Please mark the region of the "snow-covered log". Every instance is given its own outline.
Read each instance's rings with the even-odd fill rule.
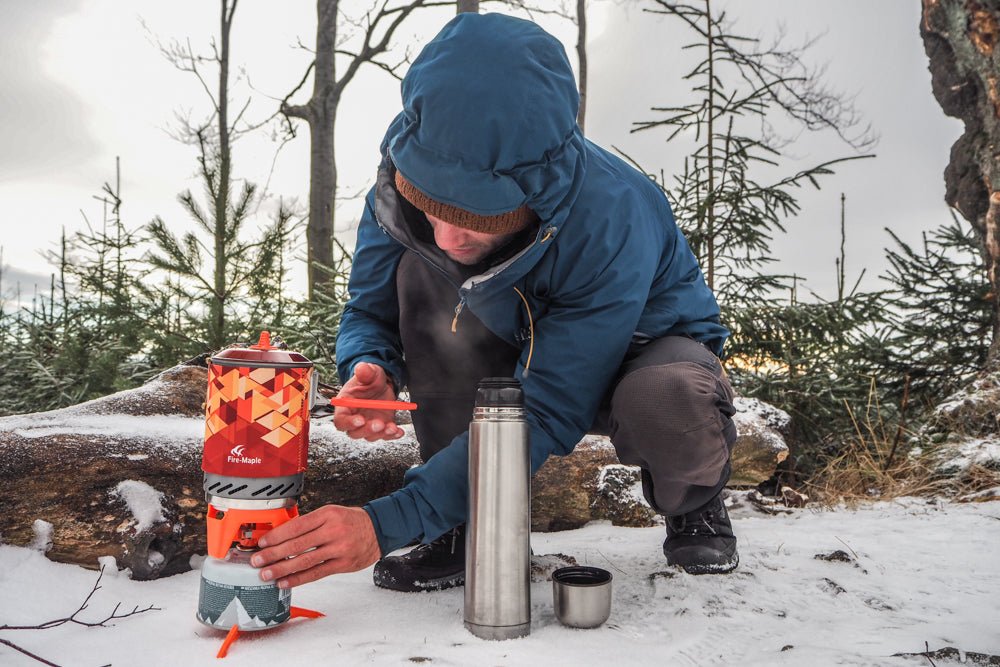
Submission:
[[[112,556],[137,579],[155,578],[187,570],[191,556],[205,553],[205,499],[202,489],[201,457],[204,429],[205,368],[178,365],[141,387],[57,411],[0,418],[0,503],[6,518],[0,529],[0,542],[22,546],[40,544],[36,521],[51,523],[45,543],[50,559],[97,568],[99,558]],[[574,528],[596,519],[607,519],[618,525],[650,525],[658,520],[642,499],[638,469],[620,465],[608,439],[588,435],[570,456],[549,460],[533,479],[532,529],[542,531]],[[335,430],[329,418],[311,422],[310,462],[300,508],[305,512],[327,503],[358,505],[399,488],[406,470],[419,462],[416,442],[411,435],[392,442],[369,443],[353,441]],[[734,453],[734,482],[754,484],[767,478],[787,452],[779,435],[781,420],[760,405],[741,405],[737,420],[741,435]]]

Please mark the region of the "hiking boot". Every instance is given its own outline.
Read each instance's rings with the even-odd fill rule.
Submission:
[[[739,561],[736,541],[729,516],[720,494],[703,507],[683,515],[666,517],[667,538],[662,545],[668,564],[679,566],[689,574],[717,574],[728,573],[737,567]]]
[[[461,525],[445,533],[428,544],[420,544],[404,555],[381,558],[374,566],[373,577],[375,585],[388,589],[405,592],[436,591],[464,585],[465,555],[465,526]]]

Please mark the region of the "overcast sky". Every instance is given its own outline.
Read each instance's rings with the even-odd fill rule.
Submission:
[[[114,175],[115,155],[122,159],[123,218],[134,228],[160,215],[178,231],[191,226],[175,199],[187,187],[201,193],[195,177],[195,151],[170,136],[178,113],[201,119],[209,107],[203,90],[191,75],[178,72],[159,54],[156,41],[187,40],[204,51],[217,26],[217,3],[206,0],[45,0],[0,0],[0,222],[5,291],[19,281],[25,294],[36,279],[46,286],[51,268],[41,254],[55,249],[63,227],[70,233],[101,220],[101,205],[93,197]],[[876,159],[846,164],[817,191],[803,190],[801,216],[788,222],[789,235],[774,242],[780,270],[806,277],[808,286],[827,298],[835,294],[834,260],[839,254],[839,196],[847,194],[847,270],[850,281],[867,266],[870,288],[884,268],[883,249],[889,242],[886,225],[910,240],[948,220],[942,175],[951,145],[961,132],[960,122],[945,117],[932,97],[927,62],[918,32],[919,3],[906,0],[757,0],[728,3],[736,31],[769,39],[783,26],[789,45],[820,35],[806,57],[811,64],[826,67],[825,84],[854,97],[857,109],[880,136]],[[682,103],[688,85],[680,79],[688,62],[680,47],[692,39],[676,25],[627,7],[640,4],[591,0],[589,48],[590,70],[587,135],[597,143],[622,150],[668,178],[682,168],[682,149],[665,144],[665,132],[629,133],[635,121],[651,119],[650,107]],[[263,119],[300,79],[311,58],[297,43],[314,44],[315,3],[242,0],[236,14],[232,42],[233,73],[246,72],[234,85],[234,106],[252,97],[248,118]],[[379,138],[399,107],[398,82],[371,67],[349,87],[338,118],[338,164],[344,191],[360,191],[373,181]],[[236,144],[237,176],[262,184],[268,180],[272,199],[261,204],[261,223],[278,196],[308,201],[308,130],[304,127],[273,161],[276,145],[268,136],[247,137]],[[794,169],[854,153],[833,136],[801,134],[788,148]],[[429,10],[399,31],[396,42],[415,51],[452,15],[446,10]],[[539,21],[564,41],[574,63],[575,27],[559,19],[540,17]],[[348,235],[360,212],[360,200],[346,200],[338,210],[338,228]],[[302,289],[305,269],[300,265],[291,287]]]

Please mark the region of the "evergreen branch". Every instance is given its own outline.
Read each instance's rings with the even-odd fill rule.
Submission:
[[[855,160],[873,158],[877,156],[871,154],[850,156],[827,161],[805,170],[800,171],[793,175],[780,180],[771,187],[775,188],[787,185],[799,186],[803,179],[809,180],[816,189],[821,189],[815,178],[818,175],[828,175],[833,173],[831,167],[834,165]]]
[[[195,199],[189,189],[178,195],[178,200],[187,213],[191,216],[206,233],[213,234],[213,229],[207,215]]]
[[[256,190],[256,186],[246,181],[238,199],[231,209],[230,218],[226,222],[224,234],[225,245],[230,245],[238,238],[239,232],[248,215],[250,207],[253,201]]]

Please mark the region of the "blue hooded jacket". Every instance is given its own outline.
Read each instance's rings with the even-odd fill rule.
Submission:
[[[379,363],[401,388],[408,379],[400,342],[395,274],[402,253],[408,248],[452,277],[441,249],[417,239],[402,216],[393,177],[396,168],[432,199],[486,216],[528,206],[541,218],[536,237],[523,250],[481,275],[454,282],[459,328],[463,308],[472,311],[495,335],[523,349],[515,374],[524,386],[533,472],[552,454],[567,455],[592,424],[602,398],[615,376],[631,341],[678,335],[693,337],[719,354],[728,332],[720,323],[718,306],[662,192],[646,176],[584,138],[576,122],[579,99],[571,67],[560,42],[533,23],[500,14],[461,14],[450,21],[414,62],[402,83],[403,110],[392,122],[383,141],[379,181],[369,194],[359,229],[346,306],[336,344],[340,377],[349,379],[357,362]],[[468,436],[465,432],[423,465],[407,471],[403,488],[365,506],[374,523],[383,555],[416,539],[427,542],[466,520]],[[526,296],[534,322],[530,372],[523,373],[530,349],[523,336],[530,324],[516,287]]]

